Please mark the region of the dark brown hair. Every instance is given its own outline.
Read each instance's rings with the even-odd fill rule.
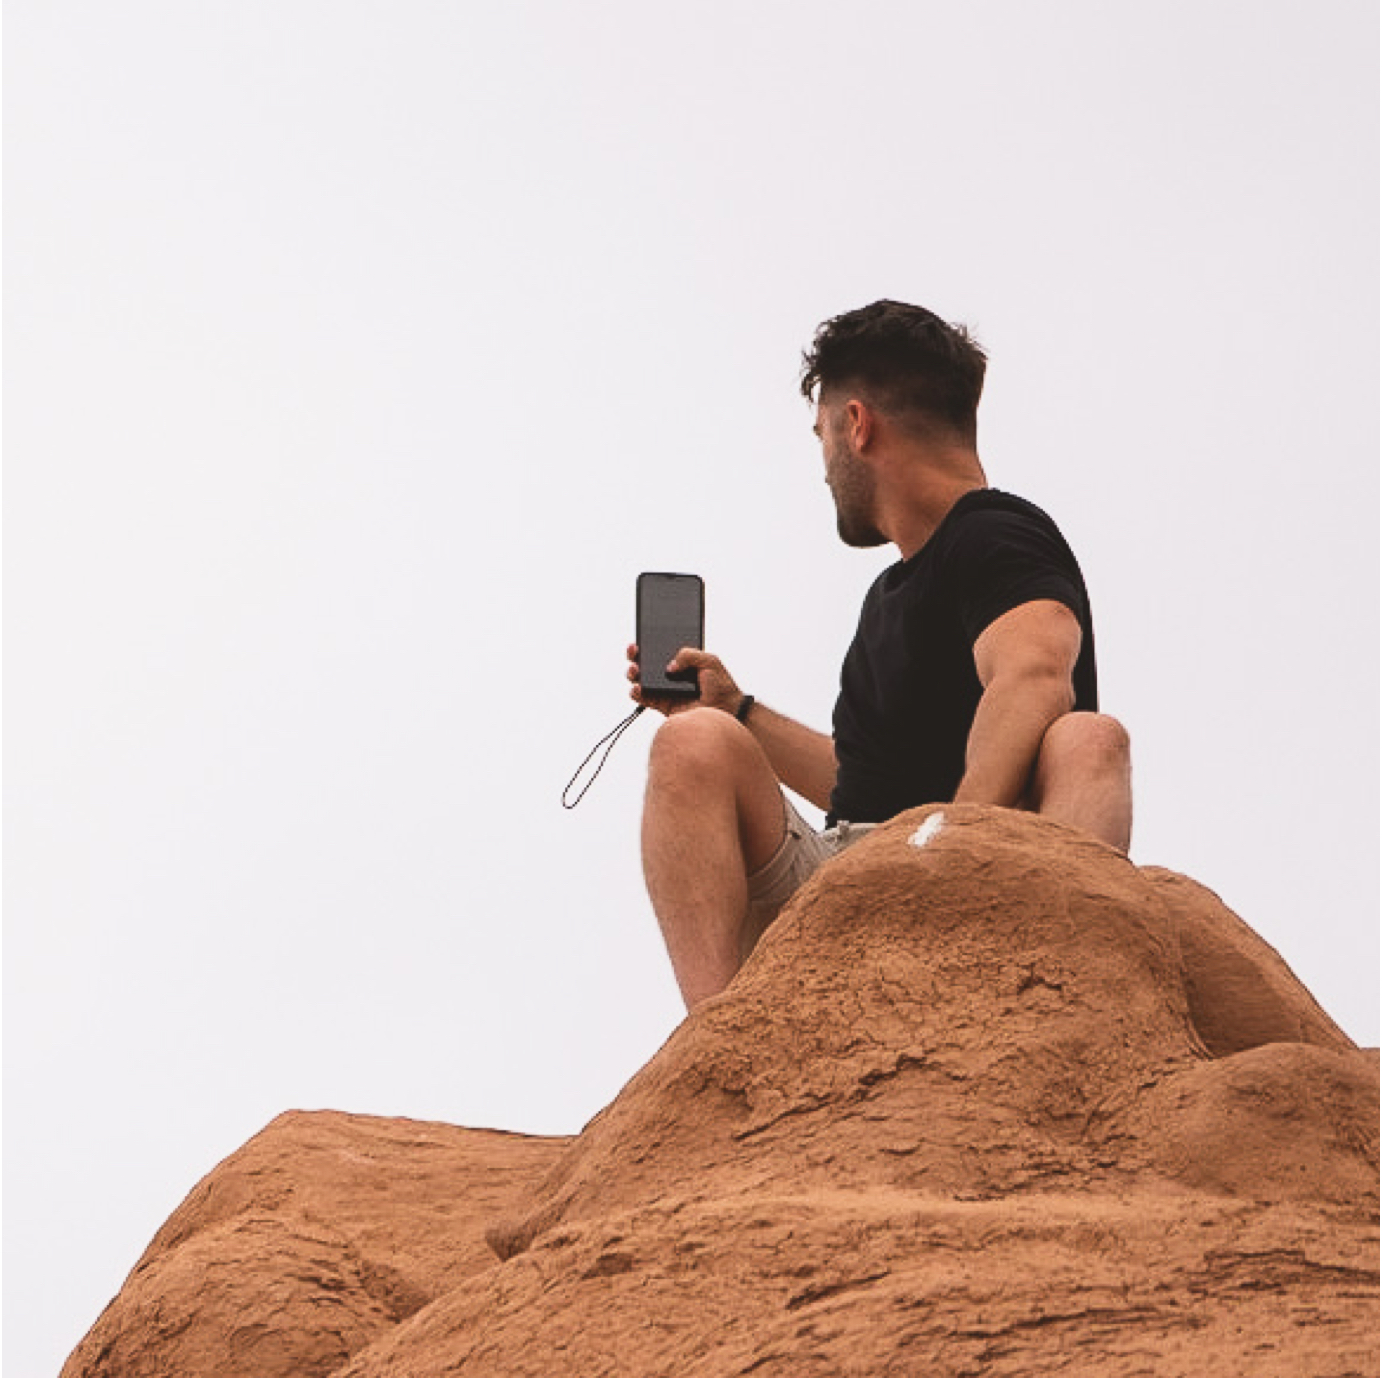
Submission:
[[[807,400],[817,400],[819,393],[847,387],[859,391],[863,399],[924,429],[939,427],[956,432],[973,444],[986,366],[986,354],[963,326],[951,325],[924,308],[885,300],[831,318],[817,329],[811,348],[804,353],[800,389]]]

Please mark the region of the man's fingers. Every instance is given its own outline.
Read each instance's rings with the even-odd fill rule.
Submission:
[[[698,669],[705,668],[718,663],[717,657],[701,649],[690,647],[686,647],[679,650],[668,666],[669,673],[687,669]]]

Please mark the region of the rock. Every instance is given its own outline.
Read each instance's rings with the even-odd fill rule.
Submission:
[[[1272,951],[1205,889],[1028,814],[949,805],[910,813],[877,830],[821,872],[769,931],[731,989],[690,1016],[612,1104],[573,1140],[540,1140],[345,1116],[284,1116],[214,1172],[162,1229],[122,1292],[70,1360],[63,1377],[489,1375],[808,1378],[817,1375],[1248,1374],[1312,1378],[1376,1373],[1377,1063],[1337,1029]]]
[[[351,1356],[439,1297],[492,1268],[495,1258],[484,1242],[484,1228],[551,1167],[569,1141],[319,1111],[283,1114],[200,1183],[156,1235],[119,1294],[68,1361],[62,1373],[115,1378],[272,1378],[315,1378],[334,1373]]]

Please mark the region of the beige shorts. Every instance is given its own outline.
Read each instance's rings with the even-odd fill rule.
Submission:
[[[786,837],[773,858],[760,870],[749,877],[749,912],[745,935],[744,955],[751,951],[758,939],[800,887],[827,861],[864,836],[876,825],[871,823],[853,824],[843,821],[820,832],[813,828],[783,795]]]

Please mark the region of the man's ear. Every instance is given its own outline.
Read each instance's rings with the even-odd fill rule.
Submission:
[[[877,417],[870,407],[863,401],[851,398],[846,404],[845,416],[849,437],[853,448],[860,453],[864,453],[875,437],[877,426]]]

